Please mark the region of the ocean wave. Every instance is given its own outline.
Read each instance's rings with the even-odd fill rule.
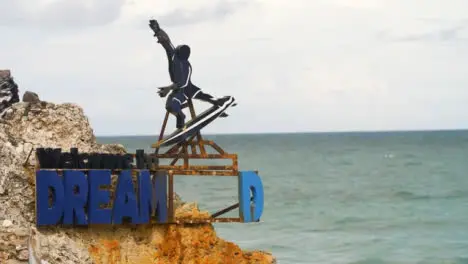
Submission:
[[[411,263],[420,264],[438,264],[442,263],[447,264],[468,264],[468,258],[462,257],[457,257],[459,258],[447,259],[424,259],[416,262],[412,261],[392,261],[379,258],[367,258],[352,262],[349,262],[349,264],[385,264],[389,263],[394,264],[400,264],[398,263],[405,264]]]
[[[429,195],[420,195],[407,191],[399,191],[395,193],[394,192],[394,196],[398,198],[401,198],[405,200],[418,200],[422,199],[424,200],[426,199],[430,199],[433,198]]]
[[[452,259],[425,259],[418,262],[416,263],[419,264],[437,264],[441,263],[446,264],[468,264],[468,257],[456,257]]]
[[[453,260],[449,260],[444,263],[460,264],[468,264],[468,257],[459,257],[461,258],[457,258]]]
[[[461,190],[457,190],[446,194],[433,195],[425,194],[417,194],[412,192],[406,191],[401,191],[395,192],[393,196],[401,199],[408,200],[420,200],[441,199],[455,199],[464,198],[468,197],[468,191]]]
[[[422,161],[408,161],[404,163],[404,166],[407,167],[419,166],[423,164]]]
[[[384,156],[384,158],[391,159],[395,157],[395,154],[391,153],[385,153]]]
[[[367,258],[365,259],[360,260],[353,262],[348,263],[351,264],[385,264],[390,263],[395,264],[395,262],[391,261],[393,262],[388,261],[378,258]]]
[[[366,221],[366,219],[358,217],[344,217],[344,218],[337,220],[333,223],[337,224],[341,225],[341,224],[358,223],[365,221]]]

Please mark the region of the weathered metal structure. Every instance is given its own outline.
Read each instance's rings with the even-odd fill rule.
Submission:
[[[199,130],[197,133],[185,141],[170,148],[162,154],[159,153],[160,150],[157,142],[151,146],[156,150],[152,156],[158,159],[159,165],[154,169],[159,170],[166,170],[168,174],[168,212],[169,222],[180,223],[174,217],[174,176],[206,176],[223,177],[228,176],[235,177],[239,176],[238,165],[238,158],[237,154],[228,153],[213,141],[208,140],[204,140]],[[219,217],[239,207],[239,202],[226,208],[220,210],[212,214],[210,219],[204,220],[195,220],[193,221],[206,223],[213,222],[242,222],[240,217],[231,218],[223,217]],[[165,117],[159,137],[160,142],[163,138],[169,116],[167,111]],[[214,160],[230,160],[230,165],[211,165],[207,163]],[[188,103],[192,119],[196,117],[196,115],[192,101],[189,98]],[[195,165],[191,164],[191,160],[203,160],[207,164],[199,165]],[[214,150],[215,154],[210,154],[206,151],[208,147]],[[169,165],[160,165],[163,160],[169,160]],[[182,164],[177,163],[182,160]]]

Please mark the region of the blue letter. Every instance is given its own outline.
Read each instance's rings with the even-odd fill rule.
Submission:
[[[167,171],[157,171],[155,175],[153,180],[154,184],[153,191],[154,209],[157,215],[157,219],[158,223],[165,223],[168,221],[167,192],[167,180],[168,178]],[[173,199],[173,197],[170,198]]]
[[[123,170],[119,176],[117,186],[116,192],[113,209],[113,222],[117,224],[122,224],[122,217],[132,217],[132,223],[137,223],[139,219],[138,218],[138,214],[137,201],[133,184],[132,179],[131,170]]]
[[[84,209],[85,208],[88,196],[88,186],[86,177],[83,171],[69,170],[64,170],[64,178],[65,200],[66,201],[64,211],[64,224],[73,224],[76,216],[76,223],[80,225],[85,225],[88,223]],[[78,192],[75,195],[75,186]]]
[[[112,211],[109,208],[105,209],[100,209],[100,204],[108,204],[110,200],[110,192],[107,190],[101,190],[100,187],[102,185],[111,185],[111,170],[90,170],[88,174],[89,190],[88,219],[90,224],[111,224]]]
[[[139,172],[138,179],[138,184],[139,206],[140,215],[139,224],[149,223],[150,219],[154,206],[152,194],[153,193],[151,181],[150,174],[148,170],[143,170]]]
[[[263,186],[260,178],[255,172],[249,171],[244,172],[240,172],[239,179],[239,202],[240,204],[239,209],[240,217],[243,222],[255,222],[259,221],[261,214],[262,216],[264,199]],[[250,194],[251,190],[253,195],[252,200]],[[251,203],[252,205],[255,208],[251,208]]]
[[[156,215],[158,223],[163,223],[167,222],[167,171],[157,171],[153,178],[153,183],[151,182],[150,175],[148,170],[141,170],[138,177],[139,195],[140,217],[139,223],[143,224],[150,222],[150,216]]]
[[[39,170],[36,174],[36,195],[37,225],[55,225],[61,220],[63,212],[64,202],[64,191],[62,182],[61,178],[56,171],[48,170]],[[49,209],[49,189],[53,189],[52,194],[52,204]]]

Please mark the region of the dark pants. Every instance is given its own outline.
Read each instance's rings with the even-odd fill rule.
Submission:
[[[185,121],[185,116],[182,109],[188,106],[187,99],[192,98],[196,99],[213,104],[216,104],[216,100],[210,95],[202,92],[201,89],[194,85],[191,85],[187,87],[180,90],[176,92],[172,92],[168,97],[166,103],[166,110],[175,115],[177,119],[176,123],[176,127],[179,129],[184,127]]]

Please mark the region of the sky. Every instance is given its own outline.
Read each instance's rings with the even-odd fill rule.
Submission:
[[[26,90],[37,92],[42,100],[57,103],[72,102],[82,107],[97,135],[145,135],[158,134],[165,114],[165,99],[158,96],[156,88],[170,84],[164,50],[156,41],[148,25],[148,19],[157,19],[175,45],[188,44],[191,48],[192,82],[214,97],[233,95],[239,105],[228,110],[229,117],[217,120],[203,130],[207,133],[259,133],[449,129],[468,128],[468,11],[468,1],[463,0],[216,0],[179,1],[171,0],[0,0],[0,68],[10,68],[22,94]],[[205,102],[195,102],[196,111],[200,112],[209,107]],[[169,129],[175,127],[175,118],[171,116]]]

